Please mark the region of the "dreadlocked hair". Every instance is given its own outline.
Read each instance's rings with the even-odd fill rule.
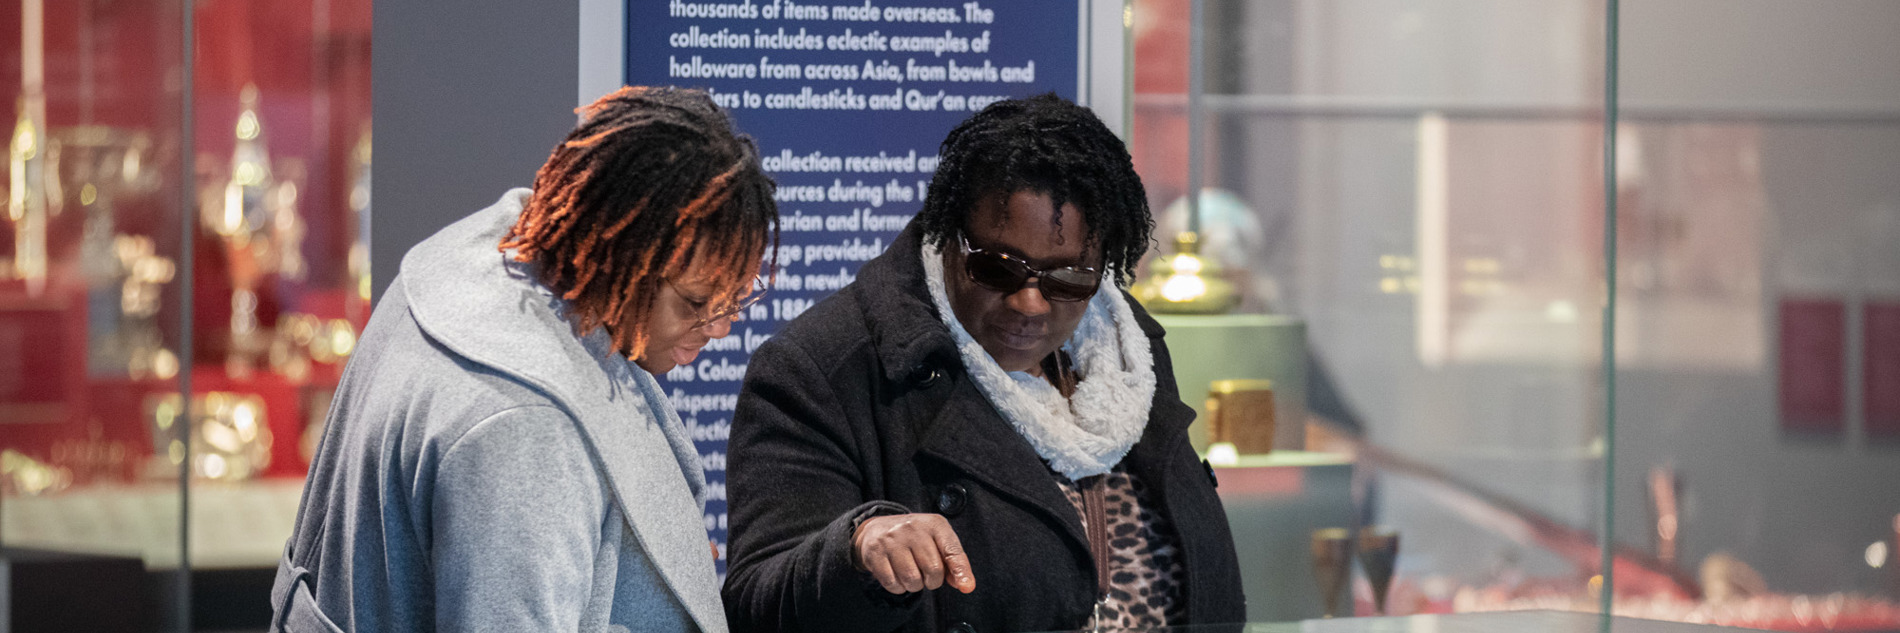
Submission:
[[[643,356],[648,339],[643,325],[664,282],[707,282],[716,290],[707,311],[729,310],[748,291],[770,241],[775,258],[779,236],[773,182],[762,170],[755,142],[736,131],[727,115],[702,91],[659,87],[624,87],[577,111],[584,119],[553,151],[537,174],[532,193],[516,223],[498,247],[518,261],[533,264],[541,282],[568,303],[568,316],[580,335],[605,326],[618,353],[633,360]]]
[[[926,242],[940,247],[948,238],[964,230],[979,201],[990,196],[1005,196],[1027,190],[1048,195],[1056,211],[1054,222],[1061,227],[1064,204],[1073,203],[1082,214],[1088,243],[1102,246],[1105,263],[1118,285],[1126,286],[1143,254],[1148,250],[1154,225],[1144,189],[1125,146],[1091,111],[1052,93],[1033,97],[995,102],[955,127],[940,148],[941,161],[931,181],[924,205],[914,221],[919,222]]]

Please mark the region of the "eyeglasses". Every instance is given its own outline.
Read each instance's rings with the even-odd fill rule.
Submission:
[[[1038,289],[1045,299],[1060,302],[1073,302],[1086,300],[1092,297],[1098,289],[1101,277],[1100,270],[1092,267],[1074,266],[1051,269],[1039,269],[1014,256],[971,247],[966,236],[958,235],[964,261],[965,272],[972,281],[988,289],[1010,295],[1020,290],[1033,278],[1038,280]]]
[[[730,306],[714,314],[701,316],[709,300],[693,300],[680,290],[677,285],[673,285],[674,292],[684,300],[697,319],[690,329],[698,330],[721,321],[736,321],[743,312],[763,299],[769,289],[769,285],[764,275],[755,275],[749,293]],[[667,283],[672,286],[670,278]]]

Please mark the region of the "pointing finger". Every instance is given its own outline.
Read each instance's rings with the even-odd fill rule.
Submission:
[[[975,590],[975,582],[968,559],[955,532],[945,525],[943,529],[934,532],[935,541],[945,568],[948,584],[959,591],[966,594]]]

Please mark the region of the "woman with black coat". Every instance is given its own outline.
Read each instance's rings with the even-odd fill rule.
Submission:
[[[739,401],[729,445],[730,566],[723,596],[735,631],[871,632],[912,631],[992,632],[1154,627],[1243,621],[1245,611],[1231,534],[1209,470],[1191,449],[1186,430],[1195,415],[1179,398],[1162,330],[1121,288],[1148,245],[1153,222],[1126,148],[1091,112],[1053,95],[994,103],[948,136],[923,209],[884,254],[866,264],[855,282],[796,319],[754,355]]]

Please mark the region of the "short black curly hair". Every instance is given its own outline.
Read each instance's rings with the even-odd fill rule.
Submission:
[[[994,102],[953,129],[941,145],[940,160],[917,218],[926,243],[940,246],[950,237],[963,231],[978,202],[988,196],[1007,195],[1026,190],[1048,195],[1057,211],[1055,222],[1061,224],[1063,204],[1072,203],[1081,211],[1089,243],[1102,245],[1105,265],[1114,271],[1117,284],[1125,286],[1150,246],[1154,223],[1143,187],[1125,145],[1090,110],[1052,93],[1032,97]]]

